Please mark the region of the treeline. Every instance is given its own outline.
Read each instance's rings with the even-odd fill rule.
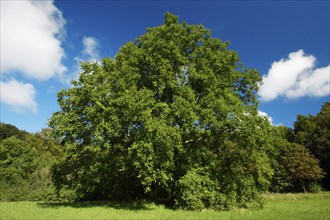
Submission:
[[[49,129],[44,129],[41,131],[34,134],[29,133],[9,124],[0,123],[0,201],[7,201],[32,200],[52,200],[67,199],[66,195],[62,193],[62,195],[56,192],[54,185],[51,180],[51,168],[55,162],[61,159],[64,156],[62,147],[49,134]]]
[[[299,192],[303,191],[314,192],[321,191],[322,188],[326,190],[330,189],[329,175],[330,155],[330,128],[329,124],[330,108],[330,102],[325,102],[321,110],[316,116],[308,115],[309,116],[298,115],[292,129],[284,126],[272,127],[276,132],[274,144],[274,148],[269,152],[269,156],[274,172],[272,179],[272,183],[269,190],[275,192]]]
[[[317,192],[330,189],[329,175],[330,151],[330,103],[326,102],[322,107],[321,111],[316,116],[310,115],[306,116],[298,115],[293,129],[283,126],[273,127],[274,134],[276,132],[273,148],[269,149],[268,154],[273,172],[270,185],[267,190],[273,192]],[[33,134],[20,130],[13,125],[1,123],[0,126],[0,195],[2,201],[37,200],[66,200],[75,198],[74,192],[69,190],[62,190],[60,193],[56,191],[52,178],[51,168],[55,163],[60,161],[65,156],[61,144],[49,135],[50,129],[44,129],[40,132]],[[198,181],[205,181],[205,179],[201,179]]]
[[[310,151],[320,162],[320,166],[323,170],[325,172],[325,176],[322,180],[322,185],[325,189],[330,190],[330,103],[326,102],[322,107],[321,111],[315,116],[311,115],[306,116],[300,115],[297,116],[297,120],[294,124],[293,136],[291,131],[288,136],[287,139],[293,142],[300,144],[310,150]]]

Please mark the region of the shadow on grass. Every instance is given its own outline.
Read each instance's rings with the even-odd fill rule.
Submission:
[[[37,204],[39,207],[44,208],[60,208],[64,207],[81,208],[82,208],[105,207],[117,209],[128,210],[150,210],[154,209],[151,204],[143,201],[122,202],[102,201],[85,201],[83,202],[41,202]]]

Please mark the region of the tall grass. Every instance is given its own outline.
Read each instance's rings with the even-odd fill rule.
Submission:
[[[220,212],[211,210],[194,211],[174,210],[168,209],[163,206],[147,203],[127,203],[123,204],[108,202],[91,202],[69,203],[16,202],[0,202],[0,220],[9,219],[240,219],[295,219],[307,219],[330,220],[330,192],[324,192],[315,194],[264,194],[266,202],[264,209],[236,209],[229,211]]]

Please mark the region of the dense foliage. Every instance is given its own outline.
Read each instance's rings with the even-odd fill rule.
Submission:
[[[52,115],[49,124],[56,138],[61,139],[65,147],[66,157],[54,167],[55,186],[73,188],[81,199],[145,199],[190,209],[213,208],[227,208],[235,206],[245,206],[258,198],[259,192],[267,189],[273,172],[266,153],[270,144],[269,139],[271,127],[266,119],[258,116],[258,105],[255,94],[261,79],[256,70],[243,69],[236,52],[228,49],[228,43],[211,37],[210,32],[201,25],[191,25],[177,22],[179,18],[166,12],[164,25],[148,29],[147,33],[123,46],[114,59],[106,58],[100,63],[84,63],[78,80],[72,82],[72,88],[62,90],[58,95],[58,100],[61,110]]]
[[[13,136],[19,139],[23,140],[28,136],[28,132],[20,130],[16,127],[10,124],[0,123],[0,141],[1,141],[5,139]]]
[[[330,102],[326,102],[322,107],[321,111],[315,116],[310,115],[306,116],[300,115],[297,116],[297,120],[294,124],[294,141],[302,145],[307,147],[320,161],[320,166],[327,174],[322,182],[324,187],[330,191]]]
[[[307,191],[316,192],[320,190],[320,187],[318,181],[323,177],[324,173],[319,165],[319,160],[315,158],[313,154],[305,147],[292,141],[294,137],[292,130],[283,126],[273,128],[276,133],[275,137],[276,139],[273,145],[274,147],[269,153],[269,155],[274,173],[270,190],[276,192],[294,192]]]
[[[47,130],[43,130],[42,132],[35,134],[29,134],[28,132],[22,131],[12,125],[1,123],[0,132],[3,138],[0,142],[0,200],[47,200],[60,199],[57,195],[54,187],[51,181],[51,176],[50,169],[54,162],[64,154],[61,149],[47,134]]]

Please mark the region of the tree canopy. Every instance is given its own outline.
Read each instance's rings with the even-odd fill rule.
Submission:
[[[188,209],[244,207],[258,200],[259,193],[268,189],[274,171],[269,160],[273,131],[271,126],[265,118],[258,116],[258,103],[256,95],[261,78],[257,70],[244,68],[236,52],[227,48],[229,43],[210,36],[211,32],[200,25],[189,25],[185,22],[180,23],[177,16],[166,13],[163,25],[147,29],[146,33],[135,40],[124,45],[113,59],[105,58],[100,62],[86,62],[81,65],[82,71],[77,80],[72,81],[72,87],[58,92],[59,111],[53,114],[49,121],[54,137],[63,143],[66,156],[53,167],[53,178],[57,188],[69,188],[75,191],[79,199],[112,199],[116,200],[135,199],[144,199],[169,205]]]
[[[14,136],[18,138],[19,139],[24,139],[27,135],[28,137],[28,132],[20,130],[16,127],[14,125],[8,124],[7,124],[0,122],[0,141],[1,141],[7,138]]]

